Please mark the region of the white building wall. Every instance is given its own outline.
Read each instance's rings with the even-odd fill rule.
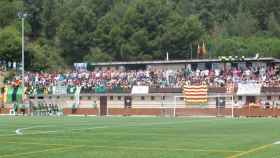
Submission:
[[[107,108],[124,108],[124,96],[118,96],[120,97],[116,96],[113,96],[113,100],[110,99],[110,95],[107,99]]]
[[[141,96],[132,96],[132,104],[131,108],[153,108],[170,107],[174,107],[175,105],[174,96],[165,96],[163,100],[162,97],[157,95],[152,98],[151,96],[144,96],[143,100]],[[45,99],[41,100],[38,99],[33,102],[36,104],[39,102],[43,102],[48,104],[58,105],[62,108],[72,108],[72,107],[75,102],[75,98],[68,96],[57,98],[54,96],[51,98],[45,97]],[[95,101],[98,109],[100,106],[100,97],[98,96],[82,96],[80,100],[80,103],[79,108],[93,108],[94,103]],[[110,108],[125,108],[124,100],[124,96],[113,96],[113,100],[109,95],[107,98],[107,107]],[[245,105],[246,103],[246,98],[245,96],[241,96],[241,100],[237,100],[240,99],[237,95],[234,99],[234,106],[238,106],[241,107]],[[176,98],[176,107],[179,108],[192,107],[196,107],[196,105],[185,105],[185,102],[183,98]],[[214,97],[209,97],[208,99],[208,103],[205,107],[212,108],[216,108],[216,98]],[[227,97],[226,100],[226,108],[231,108],[232,104],[232,102],[231,97]],[[279,96],[274,96],[276,97],[272,97],[272,100],[277,101],[279,101]],[[267,96],[261,96],[260,99],[265,101],[267,100]]]

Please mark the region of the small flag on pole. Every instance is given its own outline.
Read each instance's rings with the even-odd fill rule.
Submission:
[[[199,44],[198,43],[197,53],[197,57],[200,58],[202,51],[201,53],[201,48]]]
[[[202,52],[202,56],[206,56],[207,52],[205,43],[203,41]]]

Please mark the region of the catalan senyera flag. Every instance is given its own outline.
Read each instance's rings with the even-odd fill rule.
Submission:
[[[207,99],[208,93],[208,87],[205,85],[187,85],[187,83],[184,87],[183,92],[185,99],[186,104],[204,104],[208,102],[208,97]]]

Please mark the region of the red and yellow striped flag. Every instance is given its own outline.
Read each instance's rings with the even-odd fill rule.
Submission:
[[[185,99],[186,104],[203,104],[208,102],[208,97],[207,99],[208,93],[208,87],[205,85],[187,85],[187,83],[184,87],[183,92]]]

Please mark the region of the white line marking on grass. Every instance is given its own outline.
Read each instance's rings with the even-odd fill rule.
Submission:
[[[66,131],[75,131],[75,133],[79,133],[77,131],[89,130],[96,129],[110,128],[123,127],[130,127],[147,126],[164,125],[172,125],[188,123],[197,122],[207,122],[211,120],[206,119],[208,120],[202,119],[204,120],[197,120],[193,119],[191,120],[187,120],[179,122],[161,122],[147,123],[143,123],[137,124],[135,121],[133,124],[125,125],[120,125],[102,126],[98,126],[86,128],[80,128],[67,130],[59,131],[42,131],[31,133],[26,133],[23,135],[31,135],[48,134],[59,133],[63,133]],[[41,125],[39,126],[33,126],[17,129],[19,133],[20,132],[23,133],[23,130],[33,129],[41,127],[55,127],[55,125],[47,125],[41,126]],[[11,136],[16,136],[21,134],[17,133],[16,134],[12,134],[0,135],[0,137]],[[91,125],[90,123],[89,125]]]
[[[47,134],[57,133],[57,131],[40,131],[38,132],[34,133],[36,132],[32,133],[26,133],[23,135],[34,135]],[[16,136],[18,136],[18,134],[2,134],[4,135],[0,135],[0,137]]]
[[[15,133],[17,134],[15,135],[23,135],[23,131],[26,130],[38,128],[45,127],[52,127],[48,125],[49,126],[33,126],[22,128],[20,128],[16,129]]]
[[[228,158],[238,158],[242,156],[257,152],[258,151],[259,151],[269,148],[274,145],[280,145],[280,141],[276,141],[278,142],[274,142],[273,144],[268,144],[254,148],[251,149],[240,153],[238,154],[227,157]]]
[[[16,135],[23,135],[24,133],[23,134],[24,130],[26,130],[33,129],[45,127],[52,127],[55,125],[39,125],[37,126],[33,126],[22,128],[20,128],[16,129]],[[38,133],[40,134],[53,133],[57,131],[41,131],[43,132],[39,131]],[[31,135],[34,134],[38,134],[36,133],[30,133]]]
[[[16,132],[16,135],[22,135],[23,134],[21,130],[22,129],[18,129],[14,132]]]
[[[278,142],[272,143],[275,145],[280,145],[280,141],[276,141]]]
[[[38,128],[47,127],[52,127],[55,125],[34,125],[36,126],[32,126],[21,128],[18,129],[25,130],[34,129]]]
[[[238,154],[233,155],[226,158],[238,158],[243,156],[246,155],[257,152],[258,151],[260,151],[268,148],[272,146],[274,144],[268,144],[254,148],[251,149],[240,153]]]
[[[188,151],[207,152],[217,152],[240,153],[240,152],[244,153],[245,151],[228,150],[224,150],[214,149],[213,150],[209,149],[210,150],[204,149],[198,149],[178,148],[152,148],[148,147],[148,148],[139,147],[123,146],[116,147],[104,146],[91,146],[97,148],[120,149],[145,150],[160,150],[167,151],[165,150],[178,151]],[[189,121],[175,122],[160,122],[146,123],[142,123],[138,124],[136,123],[124,125],[101,126],[99,126],[88,128],[71,129],[68,131],[79,131],[95,129],[113,128],[118,127],[129,127],[148,126],[163,125],[167,125],[172,124],[172,125],[188,123],[196,122],[200,121],[209,122],[206,120],[187,120]],[[28,133],[25,135],[40,134],[50,134],[55,133],[53,134],[59,133],[63,133],[68,130],[65,130],[61,131],[45,131],[33,133]],[[50,151],[54,150],[56,149],[48,149],[46,150],[38,151],[23,153],[21,155],[32,154],[33,154]],[[12,155],[0,156],[0,158],[7,157],[9,157],[20,156],[20,155],[16,155],[14,154]],[[63,148],[56,148],[59,150],[63,150],[67,148],[65,147]],[[26,129],[35,128],[35,125],[34,127],[29,127],[23,129]],[[76,148],[78,146],[73,146],[73,148]],[[15,134],[11,135],[7,135],[10,136],[14,136]],[[4,136],[5,135],[0,135],[0,136]]]

